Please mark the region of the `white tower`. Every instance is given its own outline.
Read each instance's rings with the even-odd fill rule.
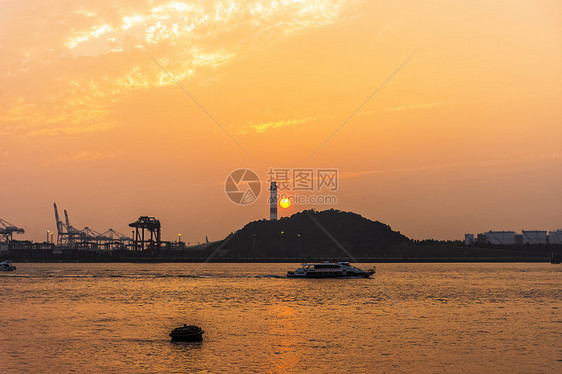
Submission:
[[[277,186],[275,181],[272,181],[270,187],[270,220],[277,220]]]

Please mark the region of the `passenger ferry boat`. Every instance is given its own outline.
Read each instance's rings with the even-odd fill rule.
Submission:
[[[301,268],[294,271],[288,271],[287,277],[304,278],[326,278],[349,277],[358,277],[367,278],[376,272],[375,266],[367,271],[365,271],[350,265],[350,262],[341,262],[333,263],[326,261],[322,263],[309,264],[305,263],[301,264]]]
[[[12,265],[10,261],[2,261],[4,262],[0,262],[0,271],[15,271],[16,269],[16,267]]]

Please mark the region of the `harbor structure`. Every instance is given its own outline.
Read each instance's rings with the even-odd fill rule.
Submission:
[[[270,220],[277,220],[277,185],[275,181],[272,181],[270,187]]]
[[[87,226],[82,229],[78,229],[71,225],[68,213],[66,209],[64,211],[64,222],[60,219],[56,202],[54,205],[54,211],[57,230],[57,241],[55,249],[57,253],[61,252],[63,248],[70,248],[78,250],[101,250],[124,249],[132,245],[133,239],[111,228],[102,233],[96,231]]]
[[[10,243],[13,239],[13,233],[20,234],[26,233],[24,229],[16,226],[0,218],[0,254],[8,252]]]
[[[524,230],[522,231],[523,239],[523,244],[530,244],[534,245],[538,244],[542,244],[546,245],[547,243],[547,233],[546,231],[536,230],[530,230],[528,231]]]
[[[477,243],[480,244],[486,244],[486,234],[484,233],[480,233],[478,234],[477,235]]]
[[[148,254],[165,253],[172,251],[188,250],[193,251],[203,250],[221,241],[211,241],[205,236],[205,242],[192,245],[181,240],[175,241],[164,241],[161,237],[161,222],[154,217],[142,216],[129,225],[132,229],[132,236],[125,235],[111,228],[103,232],[99,232],[89,227],[79,228],[72,225],[67,211],[63,209],[63,214],[59,215],[59,211],[56,203],[53,204],[56,228],[55,232],[46,229],[46,241],[38,243],[28,240],[13,240],[12,234],[22,234],[26,231],[0,218],[0,258],[31,261],[44,260],[79,261],[77,260],[92,261],[97,258],[105,260],[122,257],[128,257],[124,253],[130,252],[133,256],[138,256],[141,251]],[[52,235],[56,233],[56,239]]]
[[[142,216],[136,221],[129,224],[130,227],[135,228],[134,235],[133,250],[157,249],[161,249],[161,225],[159,220],[154,217]],[[145,239],[145,231],[148,233]],[[148,234],[150,234],[150,239],[148,239]]]
[[[491,230],[484,233],[479,233],[475,235],[471,233],[465,233],[464,245],[475,245],[473,244],[485,245],[558,245],[562,244],[562,229],[548,231],[544,230],[522,230],[520,234],[510,230],[508,231],[497,231]]]
[[[22,234],[26,232],[25,231],[24,229],[16,226],[0,218],[0,243],[7,243],[11,241],[14,233],[18,234]]]
[[[554,231],[550,231],[549,234],[548,238],[549,240],[549,244],[562,244],[562,229],[561,229]]]
[[[515,244],[515,237],[516,235],[514,231],[489,231],[485,233],[486,237],[486,242],[491,244],[502,245],[511,245]]]

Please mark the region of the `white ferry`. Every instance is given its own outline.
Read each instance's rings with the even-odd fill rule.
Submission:
[[[0,271],[15,271],[16,269],[16,267],[12,265],[10,261],[2,261],[4,262],[0,262]]]
[[[341,262],[333,263],[326,261],[322,263],[309,264],[305,263],[301,264],[301,268],[294,271],[288,271],[287,277],[310,278],[325,278],[348,277],[360,277],[367,278],[376,272],[375,266],[367,271],[365,271],[350,265],[350,262]]]

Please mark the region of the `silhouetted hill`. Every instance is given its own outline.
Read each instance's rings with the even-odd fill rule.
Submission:
[[[340,246],[342,246],[354,256],[372,256],[382,249],[410,242],[408,238],[398,232],[392,230],[389,226],[377,221],[372,221],[354,213],[331,209],[324,211],[305,210],[288,217],[284,217],[276,221],[262,220],[249,223],[243,228],[235,233],[224,245],[220,255],[250,257],[277,257],[346,256],[345,252]]]

